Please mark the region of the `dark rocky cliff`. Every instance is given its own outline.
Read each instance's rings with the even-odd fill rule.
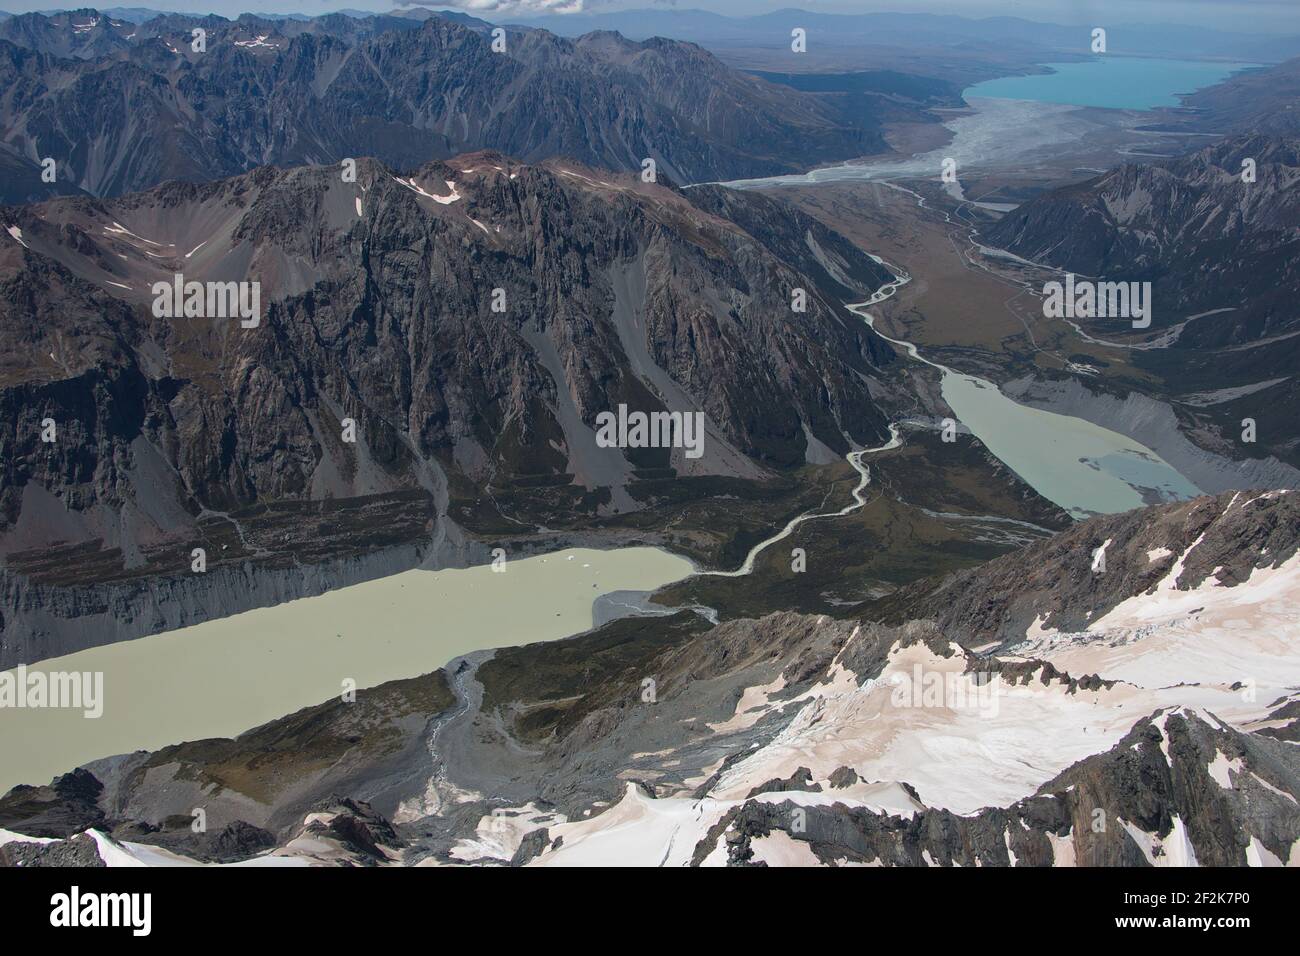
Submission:
[[[579,517],[631,513],[663,498],[667,478],[676,497],[715,494],[709,480],[755,482],[804,464],[812,439],[838,453],[885,438],[885,420],[869,389],[894,353],[839,303],[863,296],[889,278],[885,270],[840,237],[762,195],[682,192],[570,163],[528,166],[489,152],[427,166],[406,178],[371,160],[360,163],[356,182],[344,182],[339,167],[270,168],[209,185],[172,184],[117,200],[76,199],[1,210],[0,259],[0,329],[12,345],[0,374],[5,474],[0,497],[6,571],[48,589],[189,574],[191,548],[206,547],[210,567],[245,564],[282,571],[414,545],[425,555],[448,539],[448,515],[472,527],[562,527]],[[179,273],[188,281],[258,280],[264,315],[255,329],[237,320],[155,317],[151,287]],[[707,421],[703,455],[690,459],[678,448],[599,448],[593,431],[597,416],[622,404],[639,411],[700,411]],[[31,655],[18,647],[19,621],[51,595],[26,595],[12,576],[7,582],[5,662]],[[118,606],[123,598],[96,593],[63,609]],[[517,509],[496,498],[503,490],[527,488]],[[791,310],[793,292],[806,290],[806,312]],[[142,612],[136,619],[176,621],[175,614]],[[42,440],[45,420],[57,423],[55,441]]]

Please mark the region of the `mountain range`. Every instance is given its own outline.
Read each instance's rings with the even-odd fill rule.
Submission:
[[[114,196],[175,179],[206,182],[268,164],[330,163],[367,155],[403,170],[477,149],[492,148],[528,162],[559,156],[615,170],[640,170],[653,158],[659,175],[680,184],[768,175],[884,151],[883,120],[937,121],[920,105],[892,96],[879,101],[792,90],[731,69],[696,45],[659,38],[634,43],[614,33],[595,33],[569,41],[542,30],[511,30],[500,53],[484,30],[446,17],[353,19],[339,14],[302,21],[168,15],[138,25],[83,9],[72,14],[19,16],[0,24],[0,137],[7,167],[4,201],[32,201],[52,194],[40,176],[42,159],[54,158],[61,187]],[[193,29],[206,30],[204,52],[194,50]]]
[[[727,188],[722,181],[791,173],[893,150],[922,157],[971,131],[937,128],[970,80],[1085,56],[1086,30],[1017,20],[785,11],[744,19],[673,10],[676,40],[651,35],[668,11],[611,11],[512,26],[417,7],[385,14],[197,16],[132,9],[0,16],[0,670],[126,652],[117,674],[141,675],[161,645],[224,694],[179,629],[274,605],[356,600],[358,629],[328,615],[270,627],[262,610],[206,632],[261,710],[184,700],[200,730],[139,739],[127,720],[8,778],[36,777],[0,795],[0,866],[112,865],[1300,866],[1300,491],[1300,396],[1296,393],[1300,146],[1287,111],[1298,59],[1245,72],[1156,116],[1160,125],[1215,136],[1203,149],[1081,173],[1075,155],[1043,168],[1073,185],[1040,191],[999,167],[949,191],[938,180],[851,184],[825,205],[794,198],[800,187]],[[570,631],[497,560],[543,563],[570,545],[657,555],[684,568],[657,592],[620,590],[573,553],[547,567],[584,570]],[[1059,273],[1152,286],[1153,326],[1080,317],[1037,338],[1037,279]],[[1244,56],[1269,63],[1300,52],[1298,39],[1116,26],[1116,54]],[[1000,386],[1006,397],[1068,413],[1027,434],[1071,467],[1037,476],[979,410]],[[1101,407],[1132,441],[1163,427],[1215,465],[1213,487],[1183,474],[1183,460],[1107,433],[1090,459],[1070,444]],[[526,612],[465,643],[440,586],[472,592],[486,577]],[[1090,517],[1131,496],[1064,511],[1049,485],[1093,482],[1093,468],[1162,504]],[[393,596],[347,586],[390,576],[442,621],[371,614]],[[1149,450],[1186,480],[1165,493],[1139,486]],[[353,678],[409,626],[413,654]],[[241,629],[277,658],[242,658],[229,635]],[[808,27],[814,55],[787,53],[792,26]],[[697,424],[696,443],[660,439],[673,421]],[[278,676],[286,658],[295,676],[322,665],[299,693]],[[628,413],[667,425],[629,441]],[[1115,118],[1116,143],[1154,132]],[[975,202],[985,187],[1026,202]]]
[[[1076,25],[1041,22],[1013,16],[980,17],[904,11],[850,13],[788,8],[752,16],[727,16],[707,11],[650,9],[581,13],[561,17],[518,18],[520,23],[534,26],[549,25],[567,35],[612,28],[634,39],[657,34],[678,36],[706,46],[746,43],[786,46],[791,28],[802,25],[816,42],[842,45],[866,43],[880,46],[917,47],[945,47],[957,51],[981,45],[1030,48],[1040,52],[1087,52],[1089,31]],[[1185,24],[1106,23],[1112,48],[1127,55],[1244,56],[1282,59],[1300,53],[1300,37],[1243,31],[1227,31]]]

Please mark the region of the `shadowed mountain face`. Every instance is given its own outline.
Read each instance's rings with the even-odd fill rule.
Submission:
[[[175,179],[204,181],[240,173],[262,164],[329,163],[366,155],[403,168],[481,148],[497,149],[529,162],[560,155],[605,168],[638,170],[653,158],[663,176],[679,183],[770,175],[885,150],[876,119],[833,98],[792,91],[727,68],[698,46],[659,38],[635,44],[614,33],[597,33],[570,41],[540,30],[510,31],[499,53],[485,31],[436,16],[421,23],[399,18],[361,21],[339,15],[301,23],[169,16],[138,27],[85,11],[50,20],[34,15],[6,22],[0,30],[0,82],[8,92],[0,106],[2,140],[31,162],[53,156],[62,180],[94,195],[116,195]],[[207,30],[204,52],[194,51],[194,28]],[[10,187],[11,201],[27,195],[21,182]],[[97,45],[77,38],[104,35]]]
[[[1300,325],[1294,305],[1300,295],[1300,140],[1249,136],[1230,138],[1178,159],[1146,164],[1126,164],[1092,180],[1043,195],[1015,209],[986,231],[988,242],[1027,258],[1100,280],[1152,282],[1153,328],[1168,332],[1163,346],[1133,352],[1133,363],[1157,376],[1188,418],[1219,432],[1235,443],[1245,417],[1258,421],[1257,444],[1240,446],[1247,455],[1271,454],[1294,465],[1300,452],[1300,383],[1293,374],[1300,362]],[[1128,319],[1082,320],[1086,332],[1108,339],[1131,331]],[[1253,166],[1253,181],[1244,174]]]
[[[531,167],[485,152],[399,176],[375,161],[362,161],[350,183],[340,167],[268,169],[208,185],[173,184],[115,200],[74,199],[0,210],[0,321],[8,347],[0,381],[4,417],[3,547],[10,571],[53,585],[183,573],[195,536],[215,536],[208,551],[236,563],[253,558],[287,566],[430,538],[452,499],[503,524],[492,489],[532,486],[526,498],[548,526],[646,508],[674,475],[673,494],[718,494],[717,480],[762,480],[825,452],[881,442],[888,433],[869,389],[894,353],[839,303],[867,295],[890,277],[871,258],[825,227],[765,197],[706,188],[688,194],[566,162]],[[704,413],[702,448],[608,447],[596,439],[597,417],[624,404],[630,411]],[[233,318],[156,315],[157,282],[172,288],[178,274],[191,283],[257,281],[261,307],[255,328]],[[799,289],[807,297],[804,312],[791,307]],[[304,506],[328,500],[328,514]],[[532,528],[512,515],[507,527]]]
[[[66,182],[47,182],[42,179],[42,165],[24,155],[7,143],[0,143],[0,204],[38,202],[59,196],[72,195],[84,195],[84,191]]]
[[[1164,162],[1126,164],[1090,181],[1044,194],[1011,211],[985,233],[991,242],[1016,254],[1094,278],[1152,281],[1155,304],[1153,327],[1168,328],[1198,312],[1231,308],[1232,312],[1196,322],[1180,336],[1179,342],[1237,344],[1288,330],[1296,318],[1292,305],[1300,288],[1300,266],[1294,251],[1300,222],[1300,192],[1293,187],[1300,172],[1300,141],[1253,136],[1226,140],[1186,156]],[[1254,162],[1255,181],[1243,180],[1243,162]],[[1119,318],[1100,331],[1123,331],[1127,321]]]

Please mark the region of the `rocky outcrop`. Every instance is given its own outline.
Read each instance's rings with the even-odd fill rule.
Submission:
[[[141,843],[162,848],[195,859],[211,863],[224,863],[245,860],[275,846],[275,836],[269,832],[238,819],[212,832],[202,828],[196,832],[194,815],[179,814],[164,820],[158,825],[136,822],[127,823],[114,828],[109,836],[116,842]]]
[[[391,823],[366,803],[346,798],[323,802],[307,816],[290,841],[290,847],[296,841],[309,840],[333,845],[354,862],[365,865],[389,862],[404,845]]]
[[[71,836],[90,828],[102,826],[107,817],[99,803],[103,790],[103,784],[87,770],[79,768],[54,779],[48,786],[17,786],[4,796],[0,809],[0,830],[20,826],[24,834],[44,838],[61,838]]]
[[[67,839],[44,842],[17,840],[0,845],[0,867],[84,867],[101,868],[106,866],[95,840],[87,833],[80,833]]]

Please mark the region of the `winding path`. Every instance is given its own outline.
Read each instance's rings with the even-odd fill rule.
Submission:
[[[870,483],[870,470],[862,461],[863,456],[901,447],[902,439],[898,425],[889,424],[890,439],[879,447],[861,449],[847,454],[845,459],[860,475],[859,483],[852,492],[854,502],[837,511],[821,513],[805,513],[790,520],[781,531],[753,546],[740,567],[732,571],[700,571],[697,575],[731,578],[741,577],[752,573],[757,556],[768,547],[788,537],[799,526],[809,521],[827,518],[842,517],[852,513],[866,504],[865,491]],[[911,276],[900,269],[896,269],[877,256],[871,255],[873,260],[889,269],[896,278],[884,285],[863,303],[846,305],[848,309],[866,320],[869,326],[873,326],[874,317],[861,311],[890,297],[902,286],[911,281]],[[921,357],[910,343],[892,340],[881,336],[891,343],[908,349],[912,357],[938,368],[943,368]]]
[[[864,492],[870,482],[870,471],[862,462],[862,456],[896,448],[903,443],[897,426],[891,424],[889,428],[891,436],[889,441],[880,446],[852,452],[845,456],[848,462],[858,473],[861,478],[852,493],[854,502],[835,512],[815,513],[806,513],[791,519],[781,531],[753,546],[740,567],[733,571],[700,571],[697,576],[711,576],[732,578],[748,575],[753,571],[755,560],[763,550],[787,537],[798,527],[806,522],[819,519],[846,516],[867,504]]]

